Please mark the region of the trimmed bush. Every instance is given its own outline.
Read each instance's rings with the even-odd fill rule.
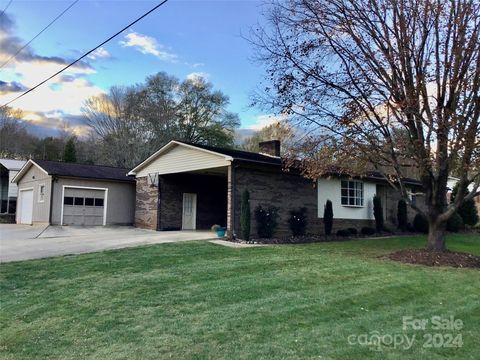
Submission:
[[[372,235],[376,233],[376,230],[374,228],[370,227],[362,227],[361,230],[361,234],[364,235]]]
[[[324,209],[324,215],[323,217],[325,232],[326,235],[330,235],[332,230],[333,224],[333,206],[331,201],[327,199]]]
[[[373,199],[373,211],[375,219],[377,232],[379,232],[383,230],[384,226],[384,222],[383,209],[381,199],[379,196],[375,195]]]
[[[255,209],[255,216],[257,227],[257,233],[260,238],[272,238],[275,230],[277,226],[278,213],[278,209],[274,207],[269,207],[265,209],[260,205]]]
[[[428,221],[426,217],[419,213],[417,213],[413,221],[413,227],[415,230],[415,231],[423,233],[428,233],[429,229],[429,226]]]
[[[349,228],[346,230],[348,230],[350,234],[354,236],[358,235],[358,233],[357,229],[353,228]]]
[[[307,211],[306,207],[302,207],[297,210],[291,210],[290,213],[290,217],[288,221],[289,225],[291,231],[293,236],[300,236],[305,235],[307,223],[306,215]]]
[[[407,206],[406,201],[402,199],[398,201],[397,208],[397,214],[398,228],[402,230],[406,230],[407,228],[408,221]]]
[[[450,232],[458,232],[464,228],[464,223],[462,218],[458,213],[454,213],[447,221],[446,230]]]
[[[479,221],[479,218],[474,199],[472,199],[463,202],[458,209],[458,213],[462,219],[464,224],[472,226],[476,225]],[[451,198],[451,202],[453,202],[458,192],[458,185],[455,185],[452,191]]]
[[[350,233],[348,229],[341,229],[336,232],[336,235],[339,237],[346,237],[350,236]]]
[[[242,239],[247,240],[249,240],[251,232],[251,214],[250,207],[249,194],[248,190],[245,190],[242,194],[241,206],[240,215],[240,219],[241,231]]]

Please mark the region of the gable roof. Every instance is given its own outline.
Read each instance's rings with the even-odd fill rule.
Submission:
[[[136,175],[139,170],[140,170],[155,160],[160,156],[176,146],[180,146],[204,152],[222,157],[228,161],[238,160],[243,161],[259,163],[277,165],[281,165],[281,159],[278,157],[274,157],[257,153],[238,150],[228,149],[217,147],[186,142],[173,140],[167,144],[129,171],[128,175]]]
[[[264,154],[253,152],[239,150],[233,149],[229,149],[217,147],[206,145],[196,144],[185,142],[179,142],[185,144],[186,144],[217,153],[224,155],[229,156],[235,160],[250,162],[262,163],[276,165],[281,165],[282,163],[281,158]]]
[[[95,165],[89,165],[46,160],[29,160],[11,182],[18,182],[28,170],[33,165],[37,166],[47,174],[51,176],[69,177],[73,177],[91,179],[107,180],[131,182],[135,182],[135,179],[127,176],[128,169],[107,166]]]

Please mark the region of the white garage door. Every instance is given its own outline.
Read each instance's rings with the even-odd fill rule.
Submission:
[[[98,190],[75,188],[65,188],[63,203],[63,225],[104,225],[105,194],[105,190]]]
[[[33,190],[31,189],[29,190],[22,190],[19,192],[20,196],[20,223],[23,224],[32,224],[33,206]]]

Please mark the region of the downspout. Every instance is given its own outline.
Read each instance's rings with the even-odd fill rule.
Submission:
[[[49,225],[53,224],[52,223],[52,219],[53,203],[54,185],[55,178],[53,175],[51,178],[51,187],[50,196],[49,215]],[[63,207],[63,199],[61,199],[61,204]],[[60,225],[62,221],[62,219],[61,218]]]

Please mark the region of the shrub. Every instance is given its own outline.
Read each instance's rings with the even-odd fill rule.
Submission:
[[[371,235],[375,234],[376,230],[374,228],[370,227],[362,227],[361,230],[361,234],[364,235]]]
[[[333,222],[333,208],[331,200],[327,200],[324,209],[324,217],[323,217],[325,232],[326,235],[330,235],[332,230]]]
[[[358,235],[358,233],[357,229],[353,228],[349,228],[346,230],[348,230],[350,234],[354,236]]]
[[[375,195],[373,199],[373,209],[376,225],[376,230],[379,232],[383,230],[384,224],[383,209],[381,201],[381,199],[379,196]]]
[[[241,205],[240,216],[241,234],[243,239],[245,240],[249,240],[251,231],[251,216],[250,205],[249,194],[248,190],[245,190],[242,194]]]
[[[419,213],[417,213],[413,221],[413,227],[415,230],[415,231],[423,233],[428,233],[429,229],[429,226],[428,221],[426,217]]]
[[[346,237],[350,236],[350,233],[348,229],[341,229],[336,232],[336,235],[340,237]]]
[[[289,225],[291,231],[293,236],[300,236],[305,235],[306,228],[307,224],[306,216],[307,208],[303,207],[296,210],[291,210],[290,213],[290,217],[288,221]]]
[[[406,230],[410,232],[415,232],[415,228],[414,227],[411,223],[407,223]]]
[[[406,201],[402,199],[398,201],[397,210],[397,214],[398,228],[405,230],[407,229],[408,220],[407,207]]]
[[[454,213],[447,221],[446,230],[452,232],[458,232],[464,228],[464,223],[462,218],[458,213]]]
[[[272,237],[277,226],[278,213],[278,209],[274,207],[270,207],[265,209],[260,205],[255,208],[255,216],[257,227],[257,233],[260,238],[270,238]]]
[[[463,202],[458,209],[458,213],[462,219],[464,224],[473,226],[477,224],[479,220],[479,218],[474,199],[472,199]],[[458,185],[455,185],[452,191],[451,198],[451,202],[453,202],[458,192]]]

